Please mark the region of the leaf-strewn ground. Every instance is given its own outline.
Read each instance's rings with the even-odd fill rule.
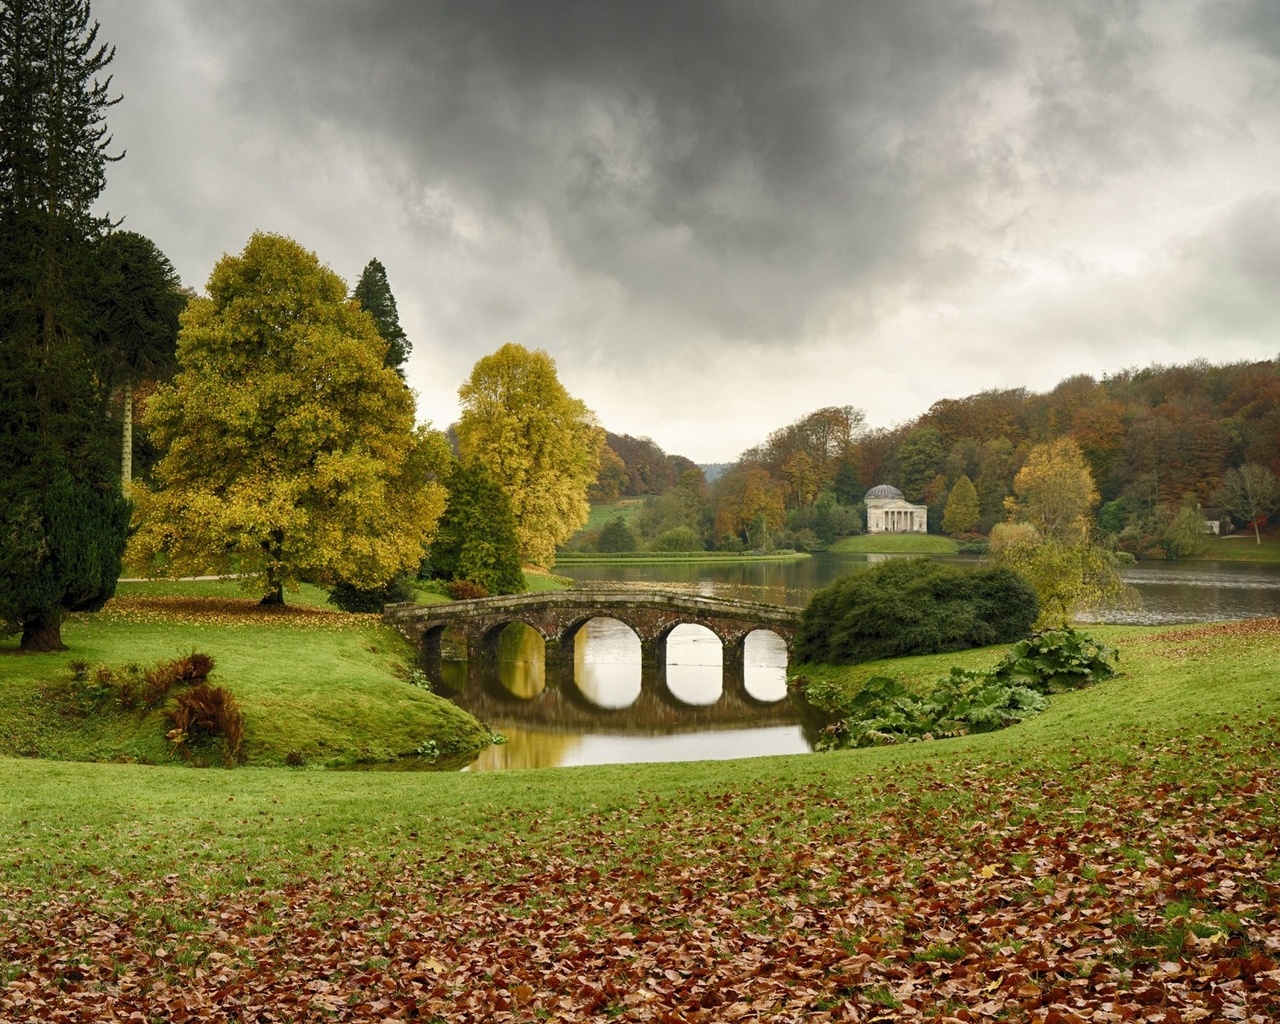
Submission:
[[[1280,742],[1277,738],[1280,621],[1108,635],[1125,650],[1128,676],[1058,698],[1042,718],[997,734],[903,748],[754,761],[448,776],[357,776],[276,770],[216,772],[0,761],[0,786],[15,798],[0,809],[0,1020],[758,1020],[1269,1021],[1280,1019]]]

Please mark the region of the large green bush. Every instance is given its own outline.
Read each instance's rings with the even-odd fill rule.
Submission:
[[[896,560],[843,577],[815,594],[803,613],[794,646],[797,661],[848,664],[906,655],[938,653],[1011,642],[1026,636],[1040,611],[1035,591],[1019,575],[1005,568],[968,569],[926,559]]]

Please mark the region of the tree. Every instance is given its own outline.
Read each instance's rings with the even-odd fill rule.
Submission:
[[[1260,545],[1259,521],[1264,521],[1280,507],[1280,486],[1275,475],[1265,467],[1250,462],[1236,469],[1230,469],[1224,476],[1219,498],[1223,506],[1234,516],[1253,525],[1256,543]]]
[[[977,491],[971,479],[966,475],[961,475],[951,491],[946,503],[942,520],[942,528],[945,533],[952,534],[969,533],[978,522],[980,513]]]
[[[994,563],[1012,568],[1029,581],[1039,596],[1041,625],[1065,625],[1075,613],[1105,605],[1131,603],[1134,595],[1121,579],[1115,558],[1096,544],[1092,536],[1093,510],[1100,501],[1090,471],[1076,442],[1065,437],[1034,447],[1012,483],[1016,498],[1006,499],[1010,521],[991,530],[989,556]]]
[[[607,442],[602,449],[597,477],[588,490],[588,500],[594,504],[611,504],[617,500],[628,481],[626,464]]]
[[[223,256],[208,281],[209,298],[194,299],[183,312],[178,351],[179,372],[172,383],[157,389],[146,415],[165,453],[155,469],[156,490],[135,487],[138,510],[134,553],[145,569],[174,572],[238,572],[247,588],[257,588],[266,603],[279,603],[304,575],[326,582],[343,581],[363,590],[381,587],[402,571],[416,571],[444,504],[445,490],[435,479],[445,445],[440,435],[414,425],[413,397],[397,374],[383,365],[384,346],[371,317],[347,297],[345,282],[295,242],[282,236],[257,233],[239,256]]]
[[[23,650],[61,650],[60,622],[67,611],[97,611],[113,594],[128,526],[129,507],[118,491],[110,433],[101,412],[103,390],[96,371],[90,332],[94,244],[107,225],[91,208],[103,189],[110,145],[104,111],[113,104],[105,71],[115,52],[99,42],[87,0],[0,3],[0,467],[0,621],[21,632]]]
[[[636,538],[623,518],[619,516],[613,519],[602,528],[597,543],[597,551],[607,553],[627,552],[637,550]]]
[[[489,594],[521,593],[526,587],[521,565],[515,519],[506,493],[480,461],[468,462],[456,462],[448,478],[448,500],[436,534],[428,550],[428,563],[433,577],[450,580],[463,580],[483,586]]]
[[[934,426],[925,425],[911,432],[902,443],[897,453],[901,485],[904,494],[910,501],[921,501],[925,488],[936,474],[943,457],[943,445],[941,433]]]
[[[387,345],[383,364],[404,378],[403,366],[409,356],[412,347],[400,325],[396,301],[391,291],[384,266],[376,259],[371,259],[364,269],[352,297],[357,300],[362,308],[372,316],[379,335]]]
[[[180,314],[189,299],[172,264],[150,239],[133,231],[112,231],[97,244],[98,280],[95,287],[93,328],[100,380],[107,399],[119,388],[122,406],[121,486],[127,494],[131,483],[133,462],[133,387],[142,379],[156,380],[176,369],[176,345]]]
[[[1077,444],[1066,437],[1033,447],[1025,465],[1014,478],[1013,488],[1016,499],[1006,501],[1011,520],[1029,523],[1045,538],[1073,545],[1087,539],[1093,511],[1100,500],[1089,469]]]
[[[543,350],[530,351],[518,345],[508,344],[478,361],[459,391],[463,411],[456,429],[461,458],[480,460],[509,496],[524,561],[546,567],[553,563],[556,548],[586,522],[589,510],[586,493],[597,474],[604,433],[585,404],[569,395],[557,378],[554,360]]]
[[[1128,606],[1136,602],[1136,595],[1121,579],[1114,556],[1086,539],[1068,542],[1042,536],[1035,527],[1027,523],[1004,523],[995,525],[990,536],[989,559],[993,564],[1007,567],[1022,576],[1034,589],[1039,599],[1040,611],[1037,625],[1043,628],[1065,626],[1077,612],[1108,606]]]

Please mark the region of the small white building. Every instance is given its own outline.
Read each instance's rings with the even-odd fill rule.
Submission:
[[[882,484],[874,487],[866,493],[864,500],[867,510],[867,533],[927,533],[927,507],[908,502],[901,491],[890,485]]]

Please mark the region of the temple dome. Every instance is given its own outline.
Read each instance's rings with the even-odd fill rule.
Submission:
[[[870,489],[864,496],[864,501],[876,499],[904,499],[903,493],[897,488],[887,484],[880,484]]]

